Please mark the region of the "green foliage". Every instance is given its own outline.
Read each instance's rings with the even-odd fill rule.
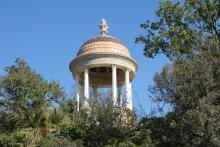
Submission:
[[[145,131],[140,128],[139,130],[135,130],[135,126],[130,124],[128,125],[122,124],[122,122],[116,122],[116,118],[120,121],[121,118],[119,117],[120,113],[112,111],[111,107],[109,112],[109,107],[100,106],[96,106],[96,110],[94,110],[92,114],[86,116],[84,111],[81,111],[77,113],[73,113],[75,119],[67,122],[60,125],[60,129],[59,130],[52,133],[52,135],[56,137],[57,138],[64,138],[69,139],[69,140],[74,142],[77,140],[82,140],[82,144],[85,146],[93,146],[97,147],[102,146],[137,146],[135,145],[142,146],[153,146],[153,144],[151,140],[150,132],[149,130]],[[131,119],[135,119],[133,118],[131,117]]]
[[[85,137],[86,133],[86,129],[88,128],[86,124],[84,123],[71,122],[69,123],[64,124],[61,128],[61,130],[57,135],[57,136],[61,136],[72,140],[75,141],[73,140],[83,139]]]
[[[114,145],[122,142],[129,138],[129,131],[125,129],[119,128],[109,127],[99,126],[93,125],[87,130],[86,134],[85,141],[86,146],[99,146],[110,145]]]
[[[159,139],[159,144],[171,146],[220,146],[220,126],[219,122],[220,118],[220,103],[219,99],[220,87],[220,78],[219,74],[220,68],[220,11],[220,0],[187,0],[182,3],[178,1],[174,2],[170,1],[165,1],[161,3],[156,13],[158,17],[158,21],[152,22],[148,21],[140,26],[148,33],[145,35],[141,35],[136,38],[136,43],[144,43],[144,53],[146,57],[154,58],[157,54],[162,53],[172,60],[172,65],[166,65],[160,73],[156,73],[154,78],[155,84],[150,90],[154,99],[157,103],[168,104],[173,108],[172,112],[168,113],[163,122],[164,127],[159,126],[160,130],[155,129],[156,126],[151,128],[152,134],[156,133],[156,136],[152,136],[153,140]],[[154,122],[153,126],[158,123]]]
[[[138,146],[141,146],[150,147],[154,146],[151,138],[151,133],[150,129],[139,129],[138,131],[134,131],[134,133],[132,137],[131,138],[132,143]]]
[[[204,144],[212,146],[219,146],[220,134],[219,135],[220,125],[219,123],[220,117],[219,115],[220,111],[219,97],[218,97],[220,89],[213,89],[213,85],[215,88],[215,81],[213,75],[212,66],[205,60],[200,60],[201,64],[196,64],[190,61],[179,62],[175,62],[172,66],[166,66],[161,73],[156,75],[155,78],[156,85],[152,88],[152,92],[156,101],[172,104],[173,108],[172,124],[169,128],[173,130],[170,135],[170,139],[172,143],[177,144],[188,145],[186,146],[199,145]]]
[[[5,134],[1,133],[0,136],[0,146],[3,147],[20,147],[27,146],[31,144],[31,138],[29,136],[28,132],[24,130],[20,130],[22,131],[17,131],[10,133],[3,133]]]
[[[164,147],[164,142],[163,138],[166,134],[167,129],[165,132],[164,128],[166,128],[166,126],[167,122],[166,122],[165,118],[159,117],[145,117],[140,120],[137,128],[147,134],[146,136],[150,136],[148,138],[152,139],[152,143],[156,145],[163,145]]]
[[[134,113],[129,111],[123,111],[120,109],[112,109],[110,102],[100,103],[94,104],[91,111],[83,109],[78,112],[76,109],[76,102],[73,100],[62,101],[65,95],[57,82],[49,82],[43,79],[40,75],[35,73],[25,61],[21,59],[17,59],[14,65],[6,67],[6,75],[1,77],[0,84],[0,129],[2,133],[0,133],[0,146],[7,147],[39,146],[46,147],[51,146],[56,147],[89,146],[113,146],[118,147],[129,146],[133,147],[138,146],[153,146],[150,134],[151,134],[149,129],[145,130],[141,128],[136,129],[136,121]],[[56,101],[59,104],[54,109],[53,105]]]
[[[66,138],[60,138],[52,136],[49,137],[41,140],[41,142],[37,145],[40,147],[83,147],[82,142],[81,140],[72,141]]]
[[[39,74],[35,73],[25,61],[21,59],[17,59],[15,62],[15,65],[9,66],[5,68],[6,74],[0,78],[0,108],[1,116],[0,123],[1,129],[3,128],[11,130],[22,127],[35,127],[46,126],[46,117],[46,113],[47,107],[51,106],[55,102],[59,103],[63,101],[64,94],[60,87],[58,83],[54,81],[50,82],[43,79]]]
[[[61,110],[61,109],[54,108],[54,109],[49,112],[49,119],[53,124],[58,125],[61,123],[64,118],[64,116]]]
[[[219,48],[220,46],[220,26],[219,22],[220,16],[219,14],[220,2],[219,0],[186,0],[183,4],[178,1],[173,3],[173,2],[169,0],[161,3],[156,13],[158,17],[158,21],[152,22],[148,20],[147,22],[140,25],[147,33],[146,35],[140,35],[136,38],[136,42],[144,44],[144,53],[146,57],[153,57],[159,53],[163,53],[164,54],[171,59],[174,59],[178,56],[187,56],[191,57],[198,48],[203,41],[204,38],[211,38],[217,42]]]

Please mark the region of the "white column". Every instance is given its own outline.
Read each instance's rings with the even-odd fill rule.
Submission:
[[[125,74],[125,84],[126,98],[126,109],[128,109],[132,110],[132,105],[131,102],[132,104],[131,99],[131,90],[129,89],[131,89],[129,77],[129,71],[130,73],[129,69],[126,69]]]
[[[117,106],[117,76],[116,69],[116,65],[112,65],[112,98],[113,106]]]
[[[76,73],[75,82],[76,94],[75,92],[76,96],[77,107],[77,111],[79,111],[80,95],[80,91],[79,82],[79,78],[77,74]]]
[[[85,68],[84,71],[84,100],[85,98],[84,102],[84,106],[87,107],[89,106],[88,101],[89,103],[89,72],[88,68]]]

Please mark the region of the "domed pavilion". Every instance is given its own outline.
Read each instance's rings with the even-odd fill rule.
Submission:
[[[125,105],[126,109],[132,110],[132,92],[131,83],[135,76],[138,66],[134,59],[131,55],[127,47],[122,44],[119,40],[111,36],[107,36],[107,31],[108,27],[106,21],[103,19],[100,25],[100,35],[96,37],[90,39],[83,44],[80,48],[78,52],[76,57],[72,60],[69,66],[75,80],[76,92],[77,107],[78,111],[83,107],[90,107],[89,100],[90,90],[92,87],[94,96],[92,97],[97,97],[97,88],[111,88],[112,94],[112,101],[113,107],[122,107],[122,97],[120,96],[122,92],[122,86],[125,85],[126,104]]]

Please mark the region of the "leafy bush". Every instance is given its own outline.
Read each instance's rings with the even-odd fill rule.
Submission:
[[[3,147],[21,147],[26,146],[30,144],[31,144],[31,138],[29,136],[27,131],[23,130],[19,131],[17,131],[10,133],[1,133],[0,136],[0,146]]]
[[[64,137],[72,140],[72,141],[80,139],[83,139],[85,135],[86,128],[87,128],[84,124],[80,123],[77,123],[72,122],[64,124],[61,128],[61,131],[57,132],[55,135],[59,137]]]
[[[38,147],[83,147],[82,142],[83,141],[79,140],[72,141],[66,138],[62,137],[60,137],[50,136],[50,137],[43,139],[42,140],[38,145]]]

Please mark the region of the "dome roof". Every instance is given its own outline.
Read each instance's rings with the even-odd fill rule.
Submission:
[[[77,56],[80,56],[88,54],[118,54],[124,56],[131,57],[129,52],[127,48],[117,39],[113,37],[109,36],[102,35],[90,39],[83,44],[80,48],[78,52]]]
[[[107,36],[108,30],[107,32],[108,27],[106,21],[103,19],[100,25],[100,35],[96,37],[90,39],[84,43],[83,43],[78,52],[76,57],[72,60],[69,66],[70,70],[72,71],[73,75],[79,74],[81,75],[80,79],[83,79],[83,73],[85,69],[85,67],[90,69],[90,73],[96,72],[106,74],[107,71],[108,75],[111,71],[112,64],[113,65],[117,65],[117,69],[119,74],[121,69],[121,71],[128,69],[131,71],[130,77],[131,81],[134,77],[136,71],[137,71],[138,66],[137,64],[130,54],[128,48],[124,45],[117,39],[111,36]],[[105,77],[99,77],[99,76],[96,78],[92,78],[97,80],[95,81],[97,82],[101,80],[105,80]],[[123,79],[124,74],[122,72],[120,79],[123,81],[124,77]],[[111,79],[110,82],[111,84]]]

